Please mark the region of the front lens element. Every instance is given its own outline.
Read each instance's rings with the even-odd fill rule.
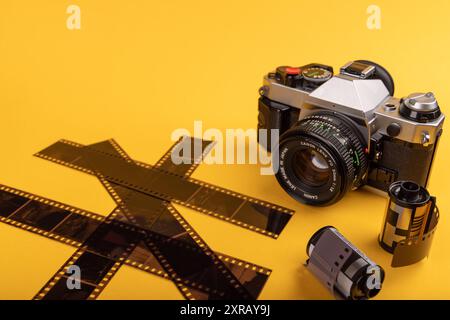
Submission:
[[[318,187],[325,185],[330,179],[331,174],[331,170],[326,160],[321,154],[314,150],[309,148],[304,149],[296,152],[294,156],[293,170],[298,179],[306,184],[311,186]]]

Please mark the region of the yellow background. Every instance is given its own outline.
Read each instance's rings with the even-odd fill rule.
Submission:
[[[449,113],[450,35],[450,2],[446,0],[420,1],[403,0],[339,1],[231,1],[107,1],[1,0],[0,5],[0,183],[28,191],[106,215],[115,206],[104,189],[94,177],[33,157],[33,153],[63,137],[86,144],[113,137],[136,159],[153,164],[171,145],[170,134],[176,128],[193,129],[193,120],[203,120],[205,128],[252,128],[256,126],[258,89],[265,73],[282,64],[300,65],[312,62],[330,64],[337,68],[352,59],[371,59],[383,65],[394,75],[397,97],[416,91],[434,91],[444,112]],[[296,202],[284,193],[273,177],[260,175],[257,165],[200,166],[194,177],[295,209],[296,213],[277,241],[180,207],[180,211],[213,249],[274,269],[260,299],[329,299],[330,295],[301,265],[306,260],[305,246],[312,233],[324,225],[334,225],[351,241],[386,269],[387,276],[379,299],[450,298],[449,218],[450,200],[447,195],[450,178],[450,136],[444,131],[429,190],[438,197],[441,219],[429,259],[409,267],[394,269],[389,267],[391,257],[378,246],[376,238],[380,229],[386,200],[363,190],[350,193],[335,206],[324,208],[307,207]],[[73,248],[0,223],[0,298],[30,299],[73,252]],[[181,298],[174,285],[167,281],[124,266],[99,298],[135,299]],[[368,30],[366,8],[372,3],[381,7],[382,30]],[[81,30],[68,30],[66,9],[72,3],[81,7]]]

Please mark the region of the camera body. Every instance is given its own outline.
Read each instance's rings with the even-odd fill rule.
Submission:
[[[279,130],[280,137],[279,142],[259,141],[268,150],[278,150],[272,154],[279,165],[276,176],[283,188],[292,196],[303,203],[317,205],[328,205],[337,201],[349,190],[366,185],[385,192],[391,183],[398,180],[411,180],[426,188],[445,116],[441,112],[433,93],[414,93],[400,99],[394,97],[394,83],[391,76],[381,65],[365,60],[351,61],[343,66],[338,74],[334,76],[332,67],[316,63],[298,67],[279,67],[265,76],[260,92],[259,104],[258,129]]]

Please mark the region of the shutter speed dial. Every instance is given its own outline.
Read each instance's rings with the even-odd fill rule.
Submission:
[[[303,76],[305,80],[317,83],[321,83],[326,81],[330,79],[332,77],[332,73],[329,71],[323,68],[317,67],[311,67],[304,69],[302,72],[302,76]]]

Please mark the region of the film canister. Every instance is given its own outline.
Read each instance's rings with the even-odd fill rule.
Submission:
[[[393,254],[392,267],[397,267],[406,266],[417,262],[428,256],[433,238],[439,218],[439,213],[436,203],[436,198],[431,196],[427,190],[416,183],[411,181],[398,181],[391,184],[388,191],[389,197],[387,208],[378,241],[381,247],[387,251]]]
[[[352,244],[341,234],[334,227],[328,226],[320,229],[312,236],[307,245],[307,254],[309,258],[306,263],[307,269],[317,277],[321,283],[327,287],[337,299],[352,300],[363,300],[371,298],[377,295],[381,289],[385,274],[383,268],[372,261]]]

